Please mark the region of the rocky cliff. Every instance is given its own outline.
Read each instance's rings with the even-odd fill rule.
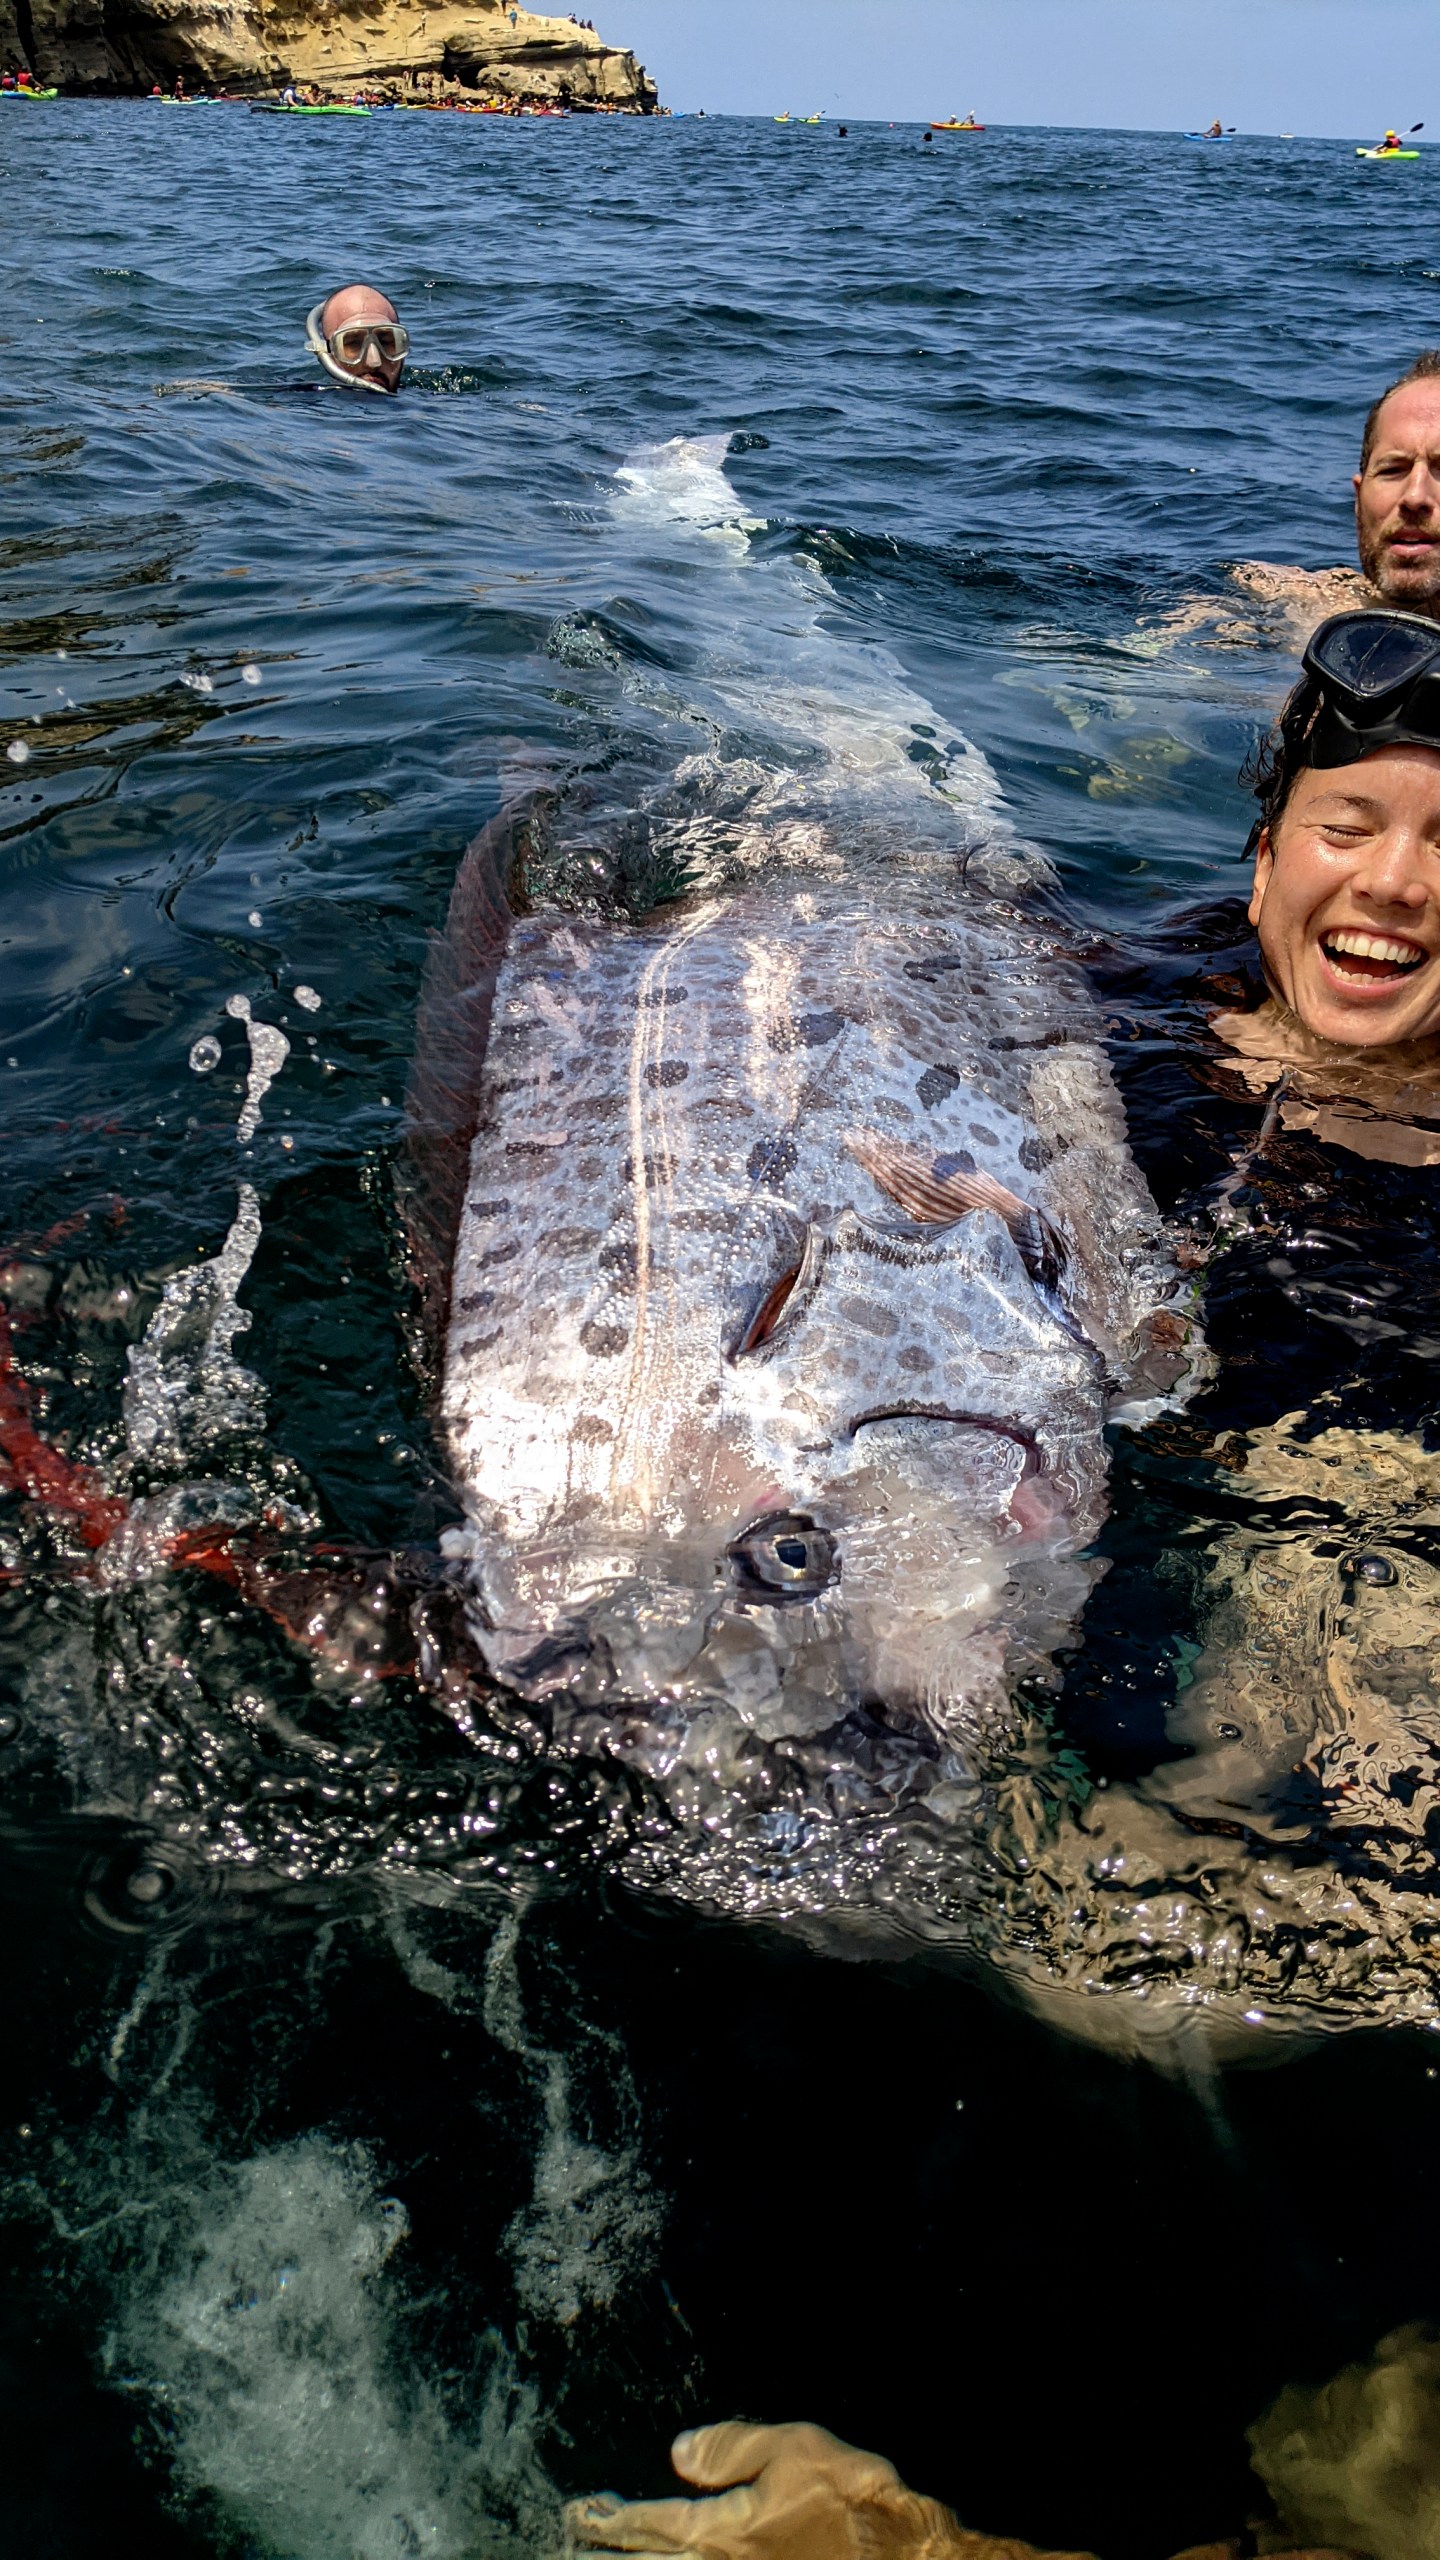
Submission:
[[[530,101],[653,113],[658,103],[654,84],[632,54],[569,18],[535,14],[509,0],[0,0],[0,56],[18,65],[27,61],[41,82],[74,94],[146,93],[157,79],[167,90],[178,71],[189,86],[257,92],[294,81],[342,91],[360,84],[400,96],[418,85]]]

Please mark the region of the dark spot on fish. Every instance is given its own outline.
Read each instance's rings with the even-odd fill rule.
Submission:
[[[581,1095],[574,1098],[571,1107],[573,1117],[605,1120],[618,1117],[625,1106],[621,1094],[608,1093]],[[565,1081],[565,1071],[561,1070],[560,1079]]]
[[[838,1301],[837,1314],[858,1329],[880,1338],[891,1338],[899,1329],[900,1319],[892,1310],[877,1303],[852,1296],[845,1296]]]
[[[915,1089],[920,1100],[927,1110],[947,1099],[959,1087],[961,1080],[959,1073],[951,1067],[936,1065],[928,1068],[918,1080]]]
[[[598,1182],[602,1177],[606,1169],[604,1158],[590,1156],[581,1159],[576,1169],[577,1178],[584,1184],[588,1185]]]
[[[1018,1151],[1020,1163],[1029,1171],[1036,1172],[1044,1170],[1053,1159],[1053,1150],[1043,1138],[1034,1136],[1023,1140]]]
[[[587,1352],[597,1357],[613,1357],[624,1350],[629,1340],[628,1328],[589,1321],[581,1328],[580,1341]]]
[[[932,982],[941,975],[962,969],[966,963],[958,956],[939,955],[920,961],[909,961],[904,964],[904,974],[911,979]]]
[[[634,1288],[638,1264],[635,1242],[628,1239],[619,1239],[606,1244],[597,1257],[599,1267],[613,1275],[616,1285],[626,1288]]]
[[[676,1086],[688,1077],[689,1067],[687,1062],[675,1058],[649,1062],[644,1070],[646,1082],[653,1087],[665,1088]]]
[[[481,1352],[493,1346],[501,1337],[501,1328],[497,1328],[487,1333],[462,1339],[456,1346],[456,1357],[465,1356]]]
[[[483,1290],[463,1298],[458,1303],[457,1312],[462,1315],[471,1315],[485,1312],[494,1306],[495,1292],[491,1290]]]
[[[767,1036],[770,1048],[784,1055],[797,1047],[814,1047],[830,1043],[840,1035],[845,1025],[845,1016],[834,1008],[806,1011],[796,1018],[772,1024]]]
[[[467,1218],[478,1221],[508,1213],[512,1205],[508,1199],[473,1201],[467,1203],[465,1213]]]
[[[969,1125],[971,1136],[981,1145],[994,1147],[1000,1143],[996,1132],[983,1124],[973,1123]]]
[[[613,1427],[604,1417],[581,1413],[573,1424],[573,1437],[583,1443],[598,1443],[613,1439]]]
[[[649,990],[640,1001],[647,1008],[656,1008],[669,1004],[676,1004],[687,1000],[689,991],[685,985],[670,987]]]
[[[793,1140],[787,1136],[775,1136],[755,1142],[747,1159],[747,1171],[752,1182],[763,1183],[776,1188],[781,1186],[798,1161],[798,1151]]]
[[[903,1347],[896,1356],[899,1367],[908,1372],[917,1373],[928,1370],[934,1365],[931,1353],[919,1344],[911,1344]]]
[[[541,1079],[538,1072],[506,1077],[491,1077],[489,1084],[490,1096],[506,1096],[519,1091],[537,1088]]]
[[[520,1239],[511,1239],[501,1245],[497,1245],[478,1257],[477,1268],[488,1269],[509,1262],[518,1256],[522,1248]]]
[[[712,1381],[698,1389],[695,1398],[696,1405],[709,1406],[720,1402],[721,1390],[719,1384]]]
[[[957,1174],[971,1175],[977,1171],[976,1159],[968,1150],[958,1149],[937,1155],[933,1161],[932,1170],[935,1177],[942,1180]]]
[[[540,1239],[540,1250],[562,1255],[571,1255],[589,1251],[601,1242],[603,1230],[574,1226],[549,1231]]]
[[[621,1178],[628,1183],[633,1184],[637,1183],[637,1169],[633,1154],[626,1154],[621,1166]],[[638,1180],[642,1187],[650,1187],[655,1179],[655,1169],[642,1157],[638,1175]]]
[[[505,1143],[505,1152],[511,1156],[547,1159],[553,1163],[564,1153],[564,1149],[545,1141],[512,1140]]]

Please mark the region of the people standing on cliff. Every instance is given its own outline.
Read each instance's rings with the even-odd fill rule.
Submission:
[[[309,313],[306,325],[307,343],[326,373],[350,387],[388,394],[398,391],[409,346],[408,333],[400,322],[395,306],[373,287],[355,283],[335,291]]]

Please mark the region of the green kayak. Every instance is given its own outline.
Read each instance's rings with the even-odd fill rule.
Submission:
[[[39,88],[27,87],[0,90],[0,99],[32,99],[51,100],[57,97],[58,91],[57,87]]]
[[[1397,149],[1365,148],[1357,148],[1356,156],[1369,160],[1416,160],[1421,156],[1417,149]]]

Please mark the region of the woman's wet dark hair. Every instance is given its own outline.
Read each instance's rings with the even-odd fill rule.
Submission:
[[[1321,690],[1315,679],[1306,672],[1295,685],[1277,717],[1246,760],[1238,778],[1257,800],[1260,809],[1244,848],[1245,857],[1253,856],[1263,830],[1273,835],[1300,772],[1309,762],[1304,749],[1321,706]]]

